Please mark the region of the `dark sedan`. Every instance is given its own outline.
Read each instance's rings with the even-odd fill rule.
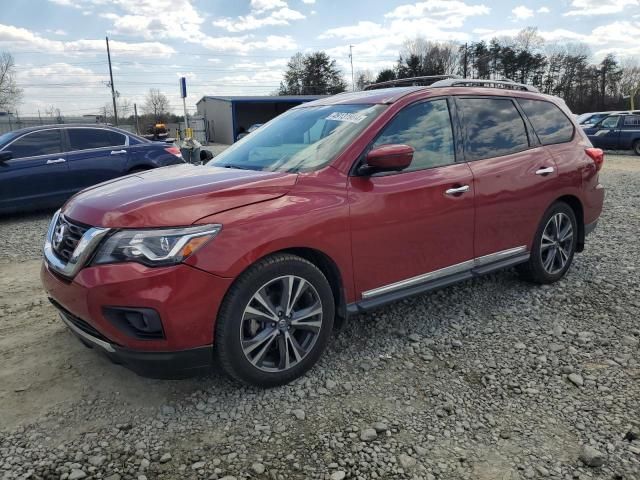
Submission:
[[[73,194],[89,186],[124,175],[150,169],[184,162],[179,149],[163,142],[153,142],[123,130],[105,125],[67,125],[33,126],[0,135],[0,213],[22,211],[59,206]]]

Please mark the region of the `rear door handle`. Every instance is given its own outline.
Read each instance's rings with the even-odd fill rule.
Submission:
[[[542,167],[535,172],[536,175],[542,175],[542,176],[550,174],[554,172],[554,168],[552,167]]]
[[[46,164],[52,164],[63,163],[67,161],[63,158],[59,158],[57,159],[51,159],[47,160]]]
[[[450,188],[445,191],[445,194],[450,195],[455,195],[462,194],[468,192],[470,188],[469,185],[465,185],[458,187]]]
[[[122,149],[123,150],[113,150],[111,151],[111,155],[117,155],[126,153],[126,150]]]

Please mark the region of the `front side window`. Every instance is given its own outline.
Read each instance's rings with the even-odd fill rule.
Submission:
[[[384,129],[373,145],[374,148],[385,144],[405,144],[414,148],[414,154],[412,163],[405,171],[419,170],[451,164],[455,162],[453,134],[447,101],[442,99],[412,105],[404,109],[395,116]]]
[[[208,166],[268,171],[298,172],[316,170],[328,164],[387,107],[383,105],[344,104],[344,105],[309,106],[294,108],[277,117],[240,140],[209,162]]]
[[[62,149],[61,135],[59,129],[48,130],[38,131],[27,134],[19,138],[9,145],[6,149],[12,152],[13,159],[61,153]]]
[[[528,138],[524,121],[511,99],[497,98],[464,98],[456,100],[462,111],[466,140],[465,147],[465,157],[469,161],[501,156],[523,151],[529,147]]]
[[[606,118],[601,122],[600,127],[605,128],[616,128],[618,124],[619,120],[620,117],[609,117],[607,118]]]
[[[570,141],[573,137],[574,129],[573,125],[564,113],[555,105],[549,102],[540,100],[524,99],[520,98],[518,101],[526,115],[529,119],[542,144],[547,145],[561,143]]]
[[[126,141],[125,135],[105,129],[85,128],[67,128],[69,140],[69,149],[73,151],[78,150],[83,150],[125,145]]]

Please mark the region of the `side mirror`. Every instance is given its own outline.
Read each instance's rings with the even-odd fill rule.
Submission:
[[[389,144],[380,146],[371,150],[367,155],[364,164],[360,166],[359,173],[363,175],[367,175],[378,172],[391,171],[400,171],[410,166],[413,158],[414,150],[411,146],[400,144]]]
[[[13,156],[11,151],[0,151],[0,163],[7,161],[13,158]]]

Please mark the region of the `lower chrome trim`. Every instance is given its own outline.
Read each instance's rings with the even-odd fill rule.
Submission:
[[[77,327],[71,322],[65,318],[64,314],[60,313],[60,317],[66,326],[71,330],[77,335],[81,337],[87,341],[96,345],[111,353],[116,352],[112,345],[85,332]]]
[[[471,270],[475,267],[480,267],[499,262],[522,254],[527,252],[527,246],[519,246],[479,257],[450,266],[386,285],[369,290],[362,293],[362,298],[367,299],[405,288],[432,281],[458,273]]]
[[[474,259],[474,266],[481,266],[501,260],[513,256],[526,252],[527,250],[526,246],[520,246],[482,256]]]

